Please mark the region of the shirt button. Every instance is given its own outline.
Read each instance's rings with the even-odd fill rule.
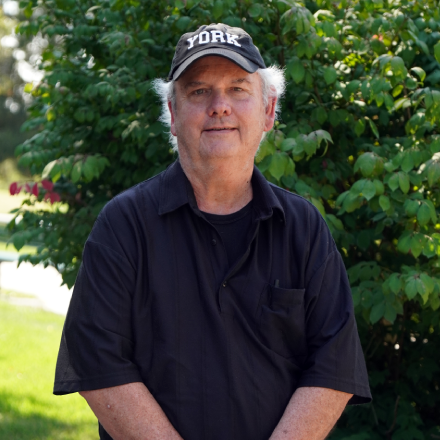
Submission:
[[[227,283],[225,280],[222,285],[224,287],[226,287]]]
[[[213,238],[211,242],[214,247],[217,243],[218,242],[214,239]]]

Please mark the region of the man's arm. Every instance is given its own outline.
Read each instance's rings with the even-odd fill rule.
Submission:
[[[324,440],[340,416],[352,394],[349,394],[331,389],[316,387],[303,387],[297,389],[293,395],[280,421],[271,436],[269,440]]]
[[[114,440],[182,440],[182,438],[174,428],[159,405],[143,383],[137,382],[113,387],[90,391],[79,392],[86,400],[101,424]]]

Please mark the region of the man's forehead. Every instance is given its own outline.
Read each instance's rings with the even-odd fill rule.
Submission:
[[[208,77],[212,79],[225,79],[234,82],[246,82],[250,83],[254,82],[255,73],[252,74],[247,72],[243,69],[233,62],[225,58],[217,56],[208,56],[194,62],[184,73],[178,81],[178,82],[187,84],[194,83],[194,84],[201,83]]]

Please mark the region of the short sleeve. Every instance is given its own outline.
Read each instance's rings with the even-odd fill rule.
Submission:
[[[126,248],[121,245],[120,234],[115,233],[115,225],[110,225],[105,210],[98,219],[84,248],[83,262],[79,271],[63,331],[57,362],[55,377],[54,394],[59,395],[81,391],[105,388],[133,382],[141,381],[140,372],[132,361],[133,345],[133,338],[131,326],[132,298],[136,280],[136,271],[126,256]]]
[[[339,253],[335,248],[312,275],[306,287],[306,329],[309,352],[300,381],[299,387],[320,387],[329,388],[353,394],[348,404],[356,404],[367,403],[371,401],[371,397],[364,357],[358,334],[349,284],[343,262]]]

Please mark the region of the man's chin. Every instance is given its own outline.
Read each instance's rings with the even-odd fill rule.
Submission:
[[[213,142],[205,143],[201,144],[200,152],[202,157],[211,158],[231,158],[237,156],[240,150],[239,145],[231,142],[220,141],[222,142]]]

